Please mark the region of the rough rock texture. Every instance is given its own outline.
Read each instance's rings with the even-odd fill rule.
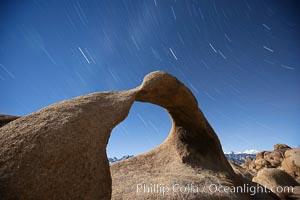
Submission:
[[[258,170],[259,170],[263,168],[269,168],[271,165],[267,160],[263,159],[256,159],[255,161],[254,159],[255,169]]]
[[[270,163],[271,167],[274,167],[275,168],[281,165],[281,163],[283,160],[284,156],[282,152],[280,151],[276,151],[276,150],[273,152],[266,152],[264,157],[265,157],[266,160]]]
[[[285,199],[292,191],[292,187],[298,186],[298,183],[287,173],[281,170],[274,168],[264,168],[258,172],[257,176],[253,178],[253,182],[255,182],[265,186],[269,189],[276,193],[281,199]],[[291,187],[289,191],[286,187],[286,189],[282,189],[286,186]],[[281,186],[279,190],[275,188],[279,186]]]
[[[0,114],[0,127],[1,127],[7,124],[12,121],[13,121],[18,118],[20,117],[16,116],[6,115]]]
[[[235,186],[243,183],[244,179],[236,175],[223,154],[219,140],[217,136],[198,107],[198,103],[190,91],[179,80],[164,72],[159,71],[151,73],[145,77],[142,85],[134,89],[126,91],[95,93],[79,97],[49,106],[30,115],[22,117],[11,122],[0,128],[0,199],[111,199],[111,193],[114,199],[235,199],[273,199],[264,193],[260,196],[251,196],[247,194],[209,192],[208,187],[211,183],[224,186]],[[173,124],[168,138],[158,147],[145,154],[111,165],[112,180],[106,153],[106,147],[112,129],[128,115],[130,108],[134,101],[148,102],[164,107],[170,114]],[[187,193],[177,192],[162,196],[162,194],[136,193],[136,184],[181,184],[178,186],[187,186],[187,184],[195,184],[202,191],[195,193]]]
[[[295,186],[295,184],[300,182],[300,148],[291,149],[290,147],[284,144],[274,144],[274,151],[263,151],[256,154],[256,159],[247,159],[246,162],[240,165],[243,168],[248,172],[254,176],[253,181],[268,187],[269,188],[275,186]],[[300,199],[300,190],[298,185],[294,189],[294,193],[276,193],[282,199]],[[235,170],[237,174],[244,175],[246,172]]]
[[[293,193],[288,195],[287,199],[290,200],[299,200],[300,198],[300,186],[295,186],[293,189]]]
[[[106,146],[112,129],[126,117],[134,100],[135,91],[127,91],[123,92],[118,92],[96,93],[61,102],[45,108],[30,115],[22,117],[0,128],[0,200],[11,199],[110,199],[111,195],[111,179],[106,152]]]
[[[294,148],[296,149],[292,149],[285,151],[285,157],[281,164],[281,169],[285,171],[295,178],[298,179],[299,179],[300,175],[300,148]]]
[[[275,144],[274,147],[274,151],[263,151],[256,154],[256,159],[250,160],[252,159],[247,159],[246,162],[240,165],[242,167],[249,171],[251,173],[256,173],[260,170],[266,168],[275,168],[280,169],[288,173],[289,174],[299,182],[300,174],[300,148],[296,148],[292,149],[288,146],[284,144]]]
[[[230,162],[229,160],[229,162],[235,173],[243,178],[245,178],[251,181],[255,175],[253,172],[251,172],[240,166],[240,164],[238,163]],[[246,157],[249,158],[251,157]]]
[[[274,150],[286,149],[290,149],[292,148],[285,144],[275,144],[274,146]]]

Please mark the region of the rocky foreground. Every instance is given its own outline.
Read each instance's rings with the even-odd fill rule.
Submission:
[[[279,186],[290,186],[294,187],[294,193],[276,192],[277,195],[282,199],[300,199],[299,185],[300,181],[300,148],[292,148],[284,144],[274,144],[274,151],[263,151],[256,154],[256,159],[249,157],[246,158],[246,162],[239,165],[237,164],[232,164],[234,169],[241,175],[255,182],[265,186],[268,188]],[[239,170],[240,166],[241,167],[246,170]]]
[[[248,192],[239,193],[235,192],[216,192],[209,189],[211,185],[233,188],[244,185],[255,186],[247,167],[243,168],[229,163],[224,156],[220,142],[216,134],[198,107],[198,102],[189,89],[174,77],[162,71],[157,71],[147,75],[140,86],[131,90],[115,92],[103,92],[86,95],[54,104],[29,115],[17,119],[8,123],[0,128],[0,199],[128,199],[234,199],[238,200],[249,199],[279,199],[276,195],[270,191],[252,194]],[[160,146],[144,154],[119,162],[109,165],[106,153],[106,146],[112,130],[115,126],[126,118],[134,101],[146,102],[155,104],[165,108],[172,118],[172,126],[169,136]],[[168,187],[176,186],[177,191],[159,192],[155,190],[147,191],[159,184]],[[180,188],[192,186],[200,191],[183,192]],[[299,163],[295,162],[297,168]]]

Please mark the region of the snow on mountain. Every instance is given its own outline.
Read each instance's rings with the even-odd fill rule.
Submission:
[[[232,151],[228,152],[224,152],[225,156],[227,159],[228,160],[234,162],[238,162],[242,163],[245,162],[246,158],[249,157],[250,157],[254,159],[256,158],[256,153],[260,152],[256,150],[246,150],[243,152],[234,152]]]
[[[250,154],[255,154],[260,152],[261,151],[250,149],[245,150],[243,153]]]

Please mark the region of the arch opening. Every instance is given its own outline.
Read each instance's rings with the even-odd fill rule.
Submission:
[[[139,102],[135,101],[130,110],[128,115],[126,119],[119,124],[112,130],[107,147],[107,155],[109,160],[114,161],[123,157],[132,156],[136,156],[144,153],[160,145],[168,136],[172,125],[172,121],[167,111],[163,108],[157,105],[150,103],[143,102]]]

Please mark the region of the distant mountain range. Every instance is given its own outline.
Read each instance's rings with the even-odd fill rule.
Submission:
[[[246,153],[237,152],[239,153],[230,152],[232,153],[225,153],[225,158],[226,156],[227,160],[234,162],[244,163],[246,159],[248,156],[254,159],[256,158],[256,154],[250,153],[252,154]]]
[[[134,156],[132,155],[127,155],[125,156],[124,156],[120,158],[112,157],[114,158],[108,158],[108,161],[111,163],[120,161],[128,159]]]
[[[256,153],[260,152],[256,150],[247,150],[243,152],[232,152],[234,151],[228,152],[224,152],[225,156],[229,161],[236,162],[244,163],[246,159],[247,155],[248,156],[254,159],[256,158]],[[108,158],[108,161],[111,163],[120,161],[128,159],[135,156],[131,155],[127,155],[120,158],[112,157],[114,158]]]

